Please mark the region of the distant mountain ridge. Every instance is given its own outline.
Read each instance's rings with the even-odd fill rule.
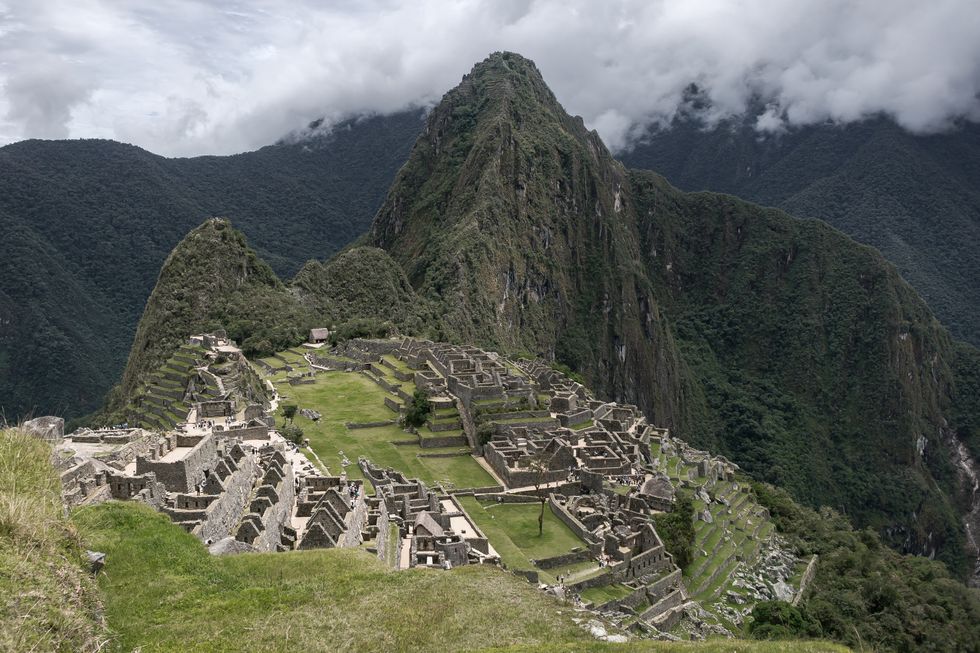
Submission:
[[[822,219],[859,241],[877,248],[919,292],[953,335],[980,347],[980,186],[980,124],[964,122],[944,134],[918,135],[906,131],[889,118],[879,117],[843,125],[827,124],[793,127],[778,133],[760,133],[755,127],[756,117],[765,109],[760,105],[746,114],[707,129],[694,113],[684,113],[667,128],[652,130],[620,158],[629,166],[657,171],[684,191],[706,190],[729,193],[760,204],[779,207],[794,215]]]
[[[9,421],[30,413],[78,416],[97,407],[123,368],[144,305],[166,256],[189,231],[210,216],[228,216],[248,232],[261,257],[280,275],[293,275],[308,258],[324,259],[359,237],[367,228],[391,181],[421,127],[422,110],[389,116],[352,120],[331,131],[233,156],[166,159],[132,146],[109,141],[26,141],[0,148],[0,285],[0,409]]]

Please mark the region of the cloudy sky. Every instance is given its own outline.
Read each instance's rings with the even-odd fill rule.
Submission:
[[[323,115],[330,121],[363,112],[386,112],[435,101],[478,61],[494,50],[512,50],[534,59],[566,110],[580,115],[617,150],[645,125],[669,119],[692,81],[710,93],[714,118],[740,113],[750,97],[765,97],[770,109],[757,123],[761,131],[825,120],[846,122],[883,111],[916,132],[943,130],[960,118],[980,120],[980,9],[977,0],[606,0],[591,2],[564,0],[322,0],[257,0],[192,2],[188,0],[0,0],[0,144],[31,138],[105,137],[133,143],[165,155],[223,154],[258,148]]]

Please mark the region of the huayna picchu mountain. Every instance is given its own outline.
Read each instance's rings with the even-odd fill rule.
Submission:
[[[861,524],[873,526],[898,548],[939,557],[965,576],[976,558],[962,521],[976,499],[963,482],[980,450],[976,428],[977,392],[968,385],[976,350],[956,344],[910,287],[881,255],[816,220],[801,220],[724,195],[682,193],[652,172],[630,171],[613,159],[596,134],[563,111],[532,62],[511,53],[497,53],[478,65],[435,108],[371,227],[370,240],[400,263],[420,298],[433,304],[446,338],[556,359],[579,372],[604,396],[641,405],[654,422],[666,425],[694,443],[718,449],[756,477],[786,486],[800,500],[837,507]]]

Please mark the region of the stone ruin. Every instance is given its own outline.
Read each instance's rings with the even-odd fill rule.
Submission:
[[[544,497],[550,510],[584,542],[568,554],[532,562],[541,571],[594,560],[600,572],[551,589],[566,596],[609,585],[625,588],[626,595],[591,608],[634,616],[636,622],[664,631],[675,625],[689,603],[681,574],[657,532],[652,517],[673,510],[678,488],[691,487],[703,497],[716,483],[732,481],[737,467],[727,460],[693,448],[649,423],[636,407],[598,400],[586,388],[540,361],[510,360],[480,349],[411,338],[351,341],[330,349],[324,346],[304,354],[305,371],[282,359],[284,369],[306,383],[323,369],[362,373],[389,392],[384,403],[401,413],[412,398],[394,379],[425,389],[441,418],[430,417],[419,446],[463,446],[483,461],[500,485],[462,491],[484,501],[535,502]],[[224,396],[207,396],[193,402],[183,427],[163,434],[134,429],[108,429],[72,433],[60,447],[66,503],[73,505],[112,498],[139,500],[154,506],[209,545],[214,553],[360,546],[364,544],[399,569],[422,567],[446,569],[473,563],[500,563],[499,554],[459,502],[456,488],[433,487],[360,458],[358,466],[375,491],[370,497],[363,482],[321,474],[296,448],[272,431],[266,404],[243,402]],[[660,453],[684,464],[680,481],[667,475]],[[201,336],[200,346],[229,347],[225,341]],[[741,577],[746,587],[758,587],[754,576]],[[538,573],[520,572],[534,582]]]
[[[454,407],[460,415],[456,424],[474,454],[481,455],[501,484],[500,489],[476,489],[475,497],[493,500],[532,501],[543,492],[553,513],[585,542],[583,549],[555,560],[535,561],[540,570],[591,559],[600,561],[604,572],[563,588],[572,593],[616,583],[628,588],[628,596],[594,607],[634,614],[640,622],[664,631],[681,619],[688,599],[681,575],[661,540],[650,517],[673,510],[677,489],[651,450],[654,446],[694,466],[688,479],[710,485],[733,478],[736,466],[723,458],[713,457],[672,438],[667,430],[650,425],[637,407],[598,400],[583,386],[540,361],[512,360],[476,348],[404,338],[384,340],[352,340],[335,349],[307,356],[312,365],[363,373],[397,397],[389,406],[400,411],[411,397],[399,386],[386,382],[385,376],[414,383],[428,392],[434,408]],[[399,566],[451,567],[459,564],[494,560],[496,553],[453,495],[404,477],[394,470],[381,470],[362,460],[360,466],[384,503],[389,522],[399,525]],[[383,358],[391,355],[405,365],[398,369]]]
[[[425,567],[447,569],[473,563],[497,563],[499,557],[487,538],[466,513],[454,495],[448,494],[437,488],[430,488],[417,479],[408,479],[395,470],[379,468],[362,457],[358,462],[364,476],[370,480],[375,489],[378,500],[384,507],[385,522],[376,524],[378,529],[387,529],[389,523],[398,526],[398,542],[387,542],[387,546],[394,547],[393,556],[399,569]],[[384,556],[386,552],[379,551],[379,556]]]

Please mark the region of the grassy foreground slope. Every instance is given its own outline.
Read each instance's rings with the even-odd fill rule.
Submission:
[[[49,462],[50,446],[20,431],[0,429],[0,651],[53,651],[78,652],[99,650],[103,632],[99,619],[100,603],[95,584],[83,568],[80,541],[62,512],[59,480]]]
[[[345,650],[382,651],[460,651],[499,647],[511,651],[760,651],[847,651],[842,647],[821,643],[782,643],[726,641],[687,645],[643,641],[625,647],[600,644],[573,622],[574,610],[544,595],[518,577],[492,567],[470,566],[447,572],[424,570],[392,572],[363,550],[339,549],[272,554],[250,554],[220,558],[210,556],[200,542],[148,507],[130,503],[112,502],[80,511],[75,519],[88,544],[108,553],[108,563],[100,581],[112,641],[108,650],[175,651],[322,651]]]
[[[425,571],[392,572],[364,550],[337,549],[279,554],[253,554],[219,558],[211,557],[200,542],[145,506],[111,503],[80,511],[76,522],[91,545],[107,552],[109,561],[100,583],[106,598],[106,614],[116,650],[173,651],[256,650],[461,650],[508,645],[587,640],[589,635],[571,621],[572,611],[557,604],[517,577],[490,567],[464,567],[449,573]]]

